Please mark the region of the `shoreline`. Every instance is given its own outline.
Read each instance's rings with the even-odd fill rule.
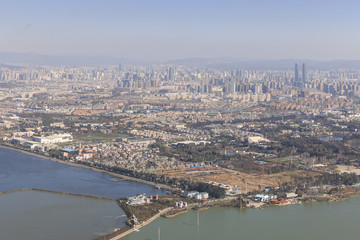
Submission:
[[[112,176],[131,181],[135,181],[153,186],[159,186],[168,189],[173,189],[168,186],[164,186],[156,183],[143,180],[132,177],[125,176],[120,174],[114,173],[94,167],[84,165],[54,158],[33,152],[22,149],[15,146],[5,144],[1,143],[0,148],[18,152],[43,159],[75,167],[79,167],[85,169],[93,170],[94,171],[108,174]],[[118,240],[134,232],[138,232],[141,228],[149,224],[153,221],[171,211],[174,207],[170,207],[159,211],[159,212],[142,223],[132,228],[125,230],[125,226],[117,231],[126,230],[117,235],[116,231],[110,234],[109,234],[95,239]],[[30,190],[36,190],[32,188],[25,188],[23,189],[11,190],[0,192],[0,194]],[[62,192],[58,192],[49,190],[43,190],[45,192],[60,193]],[[76,196],[81,196],[81,194],[72,194]],[[123,211],[125,210],[120,207]],[[39,191],[42,191],[40,188]],[[177,216],[178,214],[174,214]],[[187,212],[181,212],[186,213]]]
[[[90,166],[87,166],[82,164],[74,163],[43,155],[33,152],[18,148],[16,146],[6,145],[0,143],[0,148],[6,149],[23,153],[32,156],[37,157],[59,163],[66,164],[70,166],[93,170],[94,171],[108,174],[125,180],[138,182],[146,184],[152,186],[158,186],[165,189],[173,189],[166,185],[156,183],[140,179],[133,177],[126,176],[116,173]],[[145,221],[139,224],[132,228],[126,230],[120,233],[116,237],[116,231],[107,235],[95,239],[117,240],[122,238],[134,232],[138,232],[141,228],[147,225],[161,216],[171,211],[174,207],[170,207],[162,210],[157,213]],[[4,191],[0,192],[0,194],[29,190],[65,194],[82,197],[87,197],[108,200],[116,200],[116,199],[90,195],[71,193],[48,190],[32,188],[26,188],[22,189]],[[333,196],[326,198],[326,202],[338,201],[339,199],[343,200],[360,195],[360,189],[358,192],[354,192],[346,194],[344,193],[339,196]],[[261,209],[266,208],[272,206],[286,206],[300,204],[296,202],[289,202],[285,204],[268,205],[270,204],[261,203],[261,205],[256,207]],[[301,204],[308,202],[324,202],[318,197],[310,197],[305,201],[301,201]],[[208,206],[197,210],[206,210],[213,207],[220,207],[222,208],[227,206]],[[184,212],[177,213],[170,217],[174,217],[183,213],[185,213],[188,211]],[[231,208],[238,208],[233,206],[228,206]],[[219,202],[228,201],[224,199]],[[123,210],[125,209],[119,207]]]
[[[162,217],[167,218],[172,218],[182,214],[184,214],[188,212],[187,208],[186,210],[184,210],[178,211],[172,214],[168,215],[162,215]]]
[[[133,177],[123,175],[94,167],[88,166],[82,164],[74,163],[47,156],[42,155],[31,151],[27,151],[23,149],[18,148],[14,146],[8,145],[1,143],[0,148],[2,148],[19,152],[32,156],[37,157],[55,162],[68,165],[70,166],[93,170],[94,171],[108,174],[113,176],[116,177],[130,181],[133,181],[145,184],[156,187],[160,187],[162,189],[170,190],[174,190],[172,187],[162,184],[152,182],[140,179]]]
[[[173,209],[173,207],[169,207],[160,211],[156,214],[144,222],[119,234],[119,235],[113,237],[109,237],[105,236],[98,238],[96,238],[96,240],[99,239],[114,240],[118,240],[134,232],[136,232],[140,231],[141,228],[149,224],[164,214],[165,214]],[[115,233],[115,232],[111,234],[108,235],[111,235]],[[118,230],[121,231],[121,230],[122,229]]]
[[[116,199],[107,197],[97,196],[93,195],[81,194],[66,192],[57,191],[44,189],[34,188],[21,188],[23,189],[9,190],[8,190],[0,192],[0,196],[2,194],[6,194],[18,192],[27,191],[44,192],[56,194],[61,194],[66,195],[79,197],[83,197],[102,200],[116,201]]]
[[[0,148],[15,151],[32,156],[59,163],[64,164],[75,167],[79,167],[84,169],[88,169],[94,171],[108,174],[115,177],[126,180],[131,181],[137,182],[160,188],[169,190],[173,190],[173,188],[169,186],[148,181],[111,172],[101,169],[95,167],[87,166],[82,164],[74,163],[47,156],[42,155],[34,152],[18,148],[16,146],[6,145],[0,142]],[[119,234],[118,236],[108,238],[107,235],[95,239],[100,239],[117,240],[122,238],[130,233],[139,231],[139,229],[147,225],[158,218],[162,215],[168,212],[174,208],[170,207],[165,209],[164,209],[144,222]],[[63,192],[42,189],[32,188],[26,188],[22,189],[9,190],[0,192],[0,194],[3,194],[15,192],[25,191],[29,190],[45,192],[61,194],[64,194],[81,197],[87,197],[96,199],[111,200],[116,201],[116,199],[99,196],[88,195],[82,194]],[[108,235],[116,234],[116,231]],[[123,211],[125,210],[120,207]]]

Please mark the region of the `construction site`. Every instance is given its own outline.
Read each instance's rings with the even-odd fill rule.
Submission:
[[[285,182],[291,182],[295,176],[314,177],[318,173],[301,170],[297,170],[273,174],[264,174],[264,167],[262,170],[261,174],[252,173],[248,173],[227,169],[209,164],[208,165],[189,168],[185,168],[177,170],[163,170],[158,174],[162,174],[174,178],[184,179],[197,182],[205,182],[225,188],[228,192],[238,190],[242,193],[252,192],[251,191],[263,189],[266,187],[274,187],[281,186]]]

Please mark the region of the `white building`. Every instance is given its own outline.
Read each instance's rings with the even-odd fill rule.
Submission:
[[[30,148],[31,150],[44,151],[42,152],[48,151],[52,149],[55,149],[55,146],[50,144],[41,144],[37,142],[31,141],[25,141],[22,145],[27,148]]]
[[[185,197],[194,198],[196,194],[200,194],[199,193],[198,191],[193,191],[185,193]]]
[[[42,137],[37,136],[33,136],[32,139],[33,141],[38,142],[42,144],[51,144],[60,143],[69,142],[73,140],[73,138],[71,134],[66,133],[64,134],[56,134],[48,136],[40,136]]]
[[[197,194],[194,196],[194,198],[199,200],[204,199],[208,199],[209,197],[208,193],[206,192],[202,192]]]
[[[144,194],[140,194],[136,196],[128,197],[128,198],[127,204],[130,205],[141,205],[146,203],[150,203],[151,202],[150,198],[146,197],[146,195]]]
[[[131,144],[135,145],[146,146],[156,143],[156,140],[151,138],[147,138],[143,139],[134,139],[128,140],[128,143]]]
[[[269,140],[259,136],[251,136],[253,137],[248,137],[248,143],[250,144],[263,142],[267,142],[267,143],[271,141]]]

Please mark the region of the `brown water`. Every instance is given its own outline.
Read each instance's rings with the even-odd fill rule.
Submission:
[[[72,196],[61,194],[33,191],[22,191],[12,193],[0,194],[0,239],[13,240],[25,239],[30,240],[77,240],[90,239],[113,232],[114,228],[121,228],[126,220],[124,213],[115,201],[94,199],[92,198]]]

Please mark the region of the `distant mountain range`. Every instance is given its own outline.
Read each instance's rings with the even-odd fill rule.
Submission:
[[[178,65],[183,65],[191,67],[211,67],[225,70],[238,69],[268,70],[290,70],[294,69],[294,64],[297,63],[301,64],[305,63],[309,69],[316,69],[323,70],[344,68],[349,69],[360,69],[360,60],[347,60],[325,61],[308,60],[298,59],[281,59],[277,60],[265,59],[247,59],[225,58],[214,59],[196,58],[189,58],[187,59],[183,59],[168,61],[167,64]]]
[[[20,53],[4,52],[0,52],[0,64],[9,64],[7,65],[16,64],[14,65],[23,64],[39,65],[58,66],[87,66],[110,65],[116,65],[120,63],[133,64],[146,64],[146,62],[136,61],[132,60],[106,56],[70,56],[50,55],[31,53]]]
[[[300,64],[304,62],[306,63],[309,69],[319,69],[319,70],[344,68],[349,69],[360,69],[360,60],[348,60],[322,61],[295,59],[281,59],[277,60],[265,59],[248,59],[232,58],[190,58],[173,60],[165,62],[155,62],[171,65],[182,65],[195,68],[203,68],[208,67],[226,70],[235,69],[243,69],[266,70],[270,69],[275,70],[292,70],[296,62]],[[64,66],[89,66],[110,65],[125,64],[146,65],[151,64],[151,62],[134,60],[107,56],[69,56],[51,55],[27,53],[0,52],[0,66],[22,65],[26,64],[35,65]]]

